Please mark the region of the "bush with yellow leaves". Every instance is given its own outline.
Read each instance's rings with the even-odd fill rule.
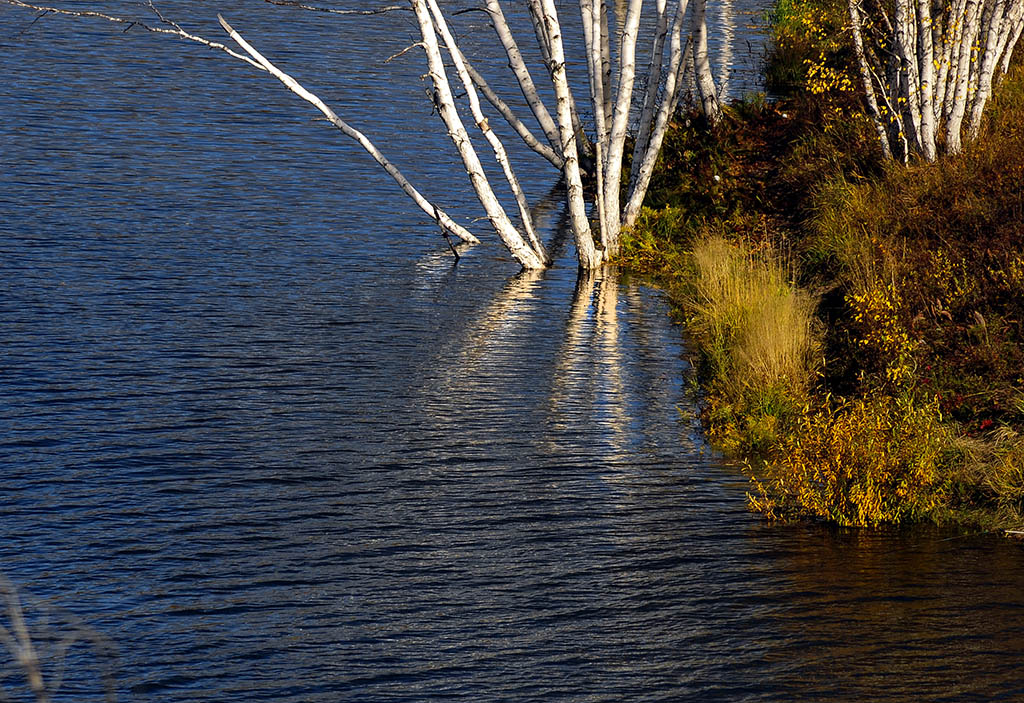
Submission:
[[[856,74],[845,38],[846,19],[845,4],[832,0],[778,0],[767,15],[773,38],[773,54],[769,66],[769,81],[775,89],[798,88],[817,96],[830,97],[855,94],[857,90]],[[833,111],[840,109],[833,105]]]
[[[903,303],[900,287],[893,283],[876,286],[862,293],[852,293],[847,296],[847,302],[853,310],[855,326],[861,332],[856,342],[869,356],[884,365],[884,380],[896,388],[910,380],[913,374],[913,353],[915,346],[903,322]]]
[[[916,407],[911,401],[882,396],[874,399],[857,399],[806,414],[797,430],[782,438],[773,458],[766,460],[754,477],[756,492],[748,497],[753,508],[773,518],[801,517],[827,520],[845,526],[874,526],[926,519],[947,505],[948,484],[941,464],[949,445],[948,430],[943,427],[936,403]]]

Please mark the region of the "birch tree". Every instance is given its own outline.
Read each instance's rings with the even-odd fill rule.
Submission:
[[[711,123],[721,113],[708,59],[704,0],[695,0],[686,24],[688,0],[628,0],[619,15],[621,33],[611,37],[609,15],[616,11],[603,0],[578,0],[578,18],[561,17],[555,0],[525,0],[533,37],[544,64],[529,67],[506,13],[510,0],[480,0],[530,113],[517,115],[511,101],[498,94],[459,46],[450,11],[437,0],[407,0],[402,4],[371,10],[340,10],[310,5],[294,0],[265,0],[301,10],[360,15],[405,11],[413,13],[427,67],[426,76],[434,105],[494,233],[523,269],[540,269],[552,263],[532,219],[532,211],[505,144],[490,122],[503,119],[526,146],[560,171],[580,268],[595,269],[618,256],[622,229],[635,223],[671,116],[680,96],[685,61],[693,67],[702,108]],[[419,208],[438,224],[443,236],[477,244],[479,238],[453,220],[443,209],[423,195],[361,130],[345,122],[340,113],[257,49],[258,38],[244,36],[241,25],[217,16],[233,46],[192,34],[162,13],[152,0],[145,3],[153,19],[149,22],[97,12],[38,5],[18,0],[0,2],[38,12],[108,20],[204,45],[272,77],[323,114],[331,125],[360,144]],[[577,19],[582,23],[584,57],[572,64],[587,66],[587,96],[579,99],[567,71],[568,58],[563,26]],[[640,22],[649,12],[655,28],[648,63],[640,75],[647,90],[638,91],[637,46]],[[640,115],[632,158],[631,178],[624,189],[622,181],[630,123]],[[499,195],[483,162],[491,157],[504,178],[507,194]],[[592,203],[585,196],[586,182],[596,183]],[[490,157],[482,157],[472,131]],[[514,215],[505,210],[505,202],[515,202]],[[468,128],[463,116],[471,117],[473,129]]]
[[[874,124],[884,154],[907,161],[914,154],[932,162],[942,152],[959,153],[964,143],[977,137],[995,79],[1006,72],[1024,26],[1024,3],[1019,0],[847,0],[854,48],[867,111]]]

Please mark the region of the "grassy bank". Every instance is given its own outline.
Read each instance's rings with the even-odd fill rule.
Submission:
[[[861,113],[842,32],[842,8],[826,0],[780,0],[774,18],[775,49],[769,76],[787,95],[776,103],[756,100],[732,106],[723,125],[712,133],[686,119],[673,127],[642,220],[626,240],[626,263],[661,278],[685,318],[705,389],[704,421],[713,444],[746,460],[752,478],[751,505],[769,516],[823,519],[846,525],[872,525],[922,520],[953,521],[993,528],[1024,524],[1024,72],[1019,61],[999,87],[982,136],[962,155],[907,167],[882,163],[871,127]]]

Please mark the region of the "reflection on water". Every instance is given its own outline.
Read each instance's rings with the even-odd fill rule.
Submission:
[[[709,55],[721,100],[737,100],[746,98],[764,90],[763,67],[768,45],[765,15],[773,5],[773,0],[717,0],[707,4],[707,21],[709,30]],[[637,66],[647,66],[650,59],[651,42],[645,41],[645,37],[653,36],[656,19],[652,9],[654,3],[646,3],[637,47]],[[624,0],[616,0],[614,7],[618,37],[622,34],[628,2]],[[668,8],[671,13],[675,4],[669,1]]]
[[[572,300],[566,332],[559,352],[550,402],[552,423],[571,415],[565,413],[565,405],[582,401],[589,410],[583,421],[599,430],[611,445],[611,457],[628,457],[631,424],[630,411],[634,406],[626,396],[623,365],[628,362],[623,353],[620,336],[624,331],[618,325],[619,281],[617,271],[580,272]]]
[[[0,62],[9,69],[0,90],[0,507],[0,569],[40,598],[68,606],[119,644],[121,699],[163,701],[571,701],[1012,700],[1022,698],[1024,556],[1019,545],[928,531],[849,533],[812,526],[766,526],[744,508],[746,484],[738,468],[709,454],[697,431],[682,338],[660,293],[615,270],[577,277],[563,219],[546,165],[524,169],[558,264],[548,272],[520,274],[498,248],[474,247],[457,264],[432,225],[397,201],[372,165],[274,85],[172,42],[44,17],[21,35],[26,17],[0,5]],[[389,17],[355,24],[265,3],[226,2],[259,37],[359,124],[374,125],[417,178],[465,216],[476,205],[450,188],[462,178],[418,91],[422,66],[411,54],[384,67],[380,61],[407,46],[414,29]],[[68,700],[96,700],[95,687],[74,673],[94,670],[82,651],[71,650]],[[178,18],[217,31],[201,4],[165,1]],[[735,0],[735,18],[754,9]]]

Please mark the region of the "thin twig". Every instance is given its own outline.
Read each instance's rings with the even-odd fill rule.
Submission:
[[[61,8],[35,5],[17,0],[0,0],[1,3],[33,10],[44,14],[48,13],[87,18],[97,18],[121,24],[127,25],[126,31],[134,26],[140,27],[150,32],[175,36],[224,52],[235,58],[246,62],[262,71],[266,70],[252,59],[231,49],[225,45],[187,32],[161,17],[161,20],[173,25],[177,29],[169,29],[150,25],[140,21],[93,11],[75,11]]]
[[[147,6],[162,22],[171,26],[180,32],[184,32],[183,28],[175,22],[165,17],[162,13],[154,4],[152,0],[147,0]]]
[[[323,7],[319,6],[307,5],[296,0],[264,0],[272,5],[296,7],[295,8],[319,12],[343,15],[361,15],[365,16],[382,14],[393,11],[410,10],[408,6],[393,5],[371,10],[343,10]]]
[[[32,22],[19,32],[16,36],[20,36],[26,33],[40,20],[49,13],[49,11],[45,11],[38,14]]]
[[[423,42],[416,42],[410,46],[387,58],[383,63],[387,64],[414,49],[419,48],[424,46]]]

